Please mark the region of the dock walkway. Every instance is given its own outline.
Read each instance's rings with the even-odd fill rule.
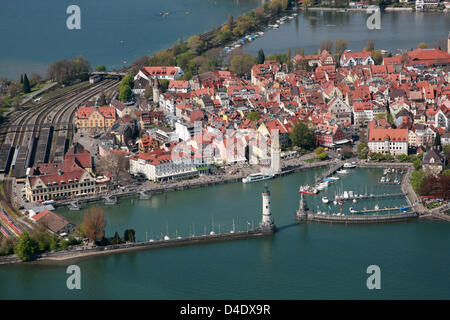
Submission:
[[[342,216],[324,215],[312,213],[308,213],[306,220],[311,221],[323,222],[336,223],[358,223],[362,224],[367,223],[380,223],[395,222],[413,219],[417,219],[419,215],[413,211],[409,213],[383,214],[381,215],[346,215]]]
[[[331,176],[333,174],[342,167],[344,163],[340,161],[340,162],[334,164],[333,163],[329,169],[321,173],[316,179],[316,183],[321,180],[322,180],[327,177]]]

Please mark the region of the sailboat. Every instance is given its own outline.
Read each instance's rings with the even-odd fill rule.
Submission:
[[[166,223],[166,235],[164,236],[164,240],[170,240],[168,229],[168,223]]]
[[[233,220],[233,229],[229,232],[233,234],[234,232],[235,234],[235,226],[234,217]]]
[[[215,235],[214,229],[214,225],[213,218],[212,219],[212,230],[210,231],[210,235]]]

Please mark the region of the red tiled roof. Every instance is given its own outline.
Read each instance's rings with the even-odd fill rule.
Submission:
[[[384,140],[388,139],[391,141],[398,141],[407,142],[408,129],[392,129],[377,128],[373,129],[369,129],[369,137],[368,142],[374,141],[386,141]]]

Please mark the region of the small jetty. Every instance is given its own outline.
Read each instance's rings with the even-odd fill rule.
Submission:
[[[317,183],[332,175],[338,170],[342,168],[343,164],[344,163],[340,162],[330,166],[330,168],[322,173],[318,176],[316,178],[316,183]]]
[[[112,198],[108,196],[105,196],[104,200],[104,204],[107,205],[113,205],[117,203],[117,197],[114,197]]]
[[[344,201],[349,200],[361,200],[380,199],[395,198],[402,197],[406,196],[406,194],[402,192],[403,193],[394,193],[386,194],[388,193],[378,194],[362,194],[354,193],[350,191],[344,191],[344,193],[335,196],[335,200],[340,200]]]
[[[405,212],[404,209],[410,209],[410,207],[404,208],[396,208],[394,209],[402,211],[398,213],[388,213],[376,214],[388,210],[383,209],[379,209],[368,211],[363,211],[359,213],[367,213],[372,212],[372,214],[344,214],[340,213],[336,214],[327,214],[318,212],[316,213],[310,210],[309,210],[302,194],[301,196],[299,205],[299,209],[296,211],[295,218],[300,221],[311,221],[333,223],[344,223],[348,224],[352,223],[356,224],[377,223],[384,223],[404,221],[418,218],[419,214],[413,211],[409,212]],[[389,208],[389,210],[394,210],[393,208]]]
[[[147,194],[147,193],[143,191],[139,193],[139,199],[142,200],[146,200],[151,198],[151,194]]]
[[[80,204],[79,206],[78,202],[73,202],[71,203],[70,204],[68,207],[70,211],[71,210],[77,211],[81,209]]]

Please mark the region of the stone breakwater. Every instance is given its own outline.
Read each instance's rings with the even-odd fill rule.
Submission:
[[[35,257],[35,262],[58,261],[64,261],[74,259],[78,259],[92,256],[140,250],[155,249],[160,248],[207,243],[255,238],[274,234],[275,230],[263,229],[256,228],[246,231],[237,231],[233,233],[225,233],[183,237],[165,240],[159,240],[104,246],[99,246],[88,248],[75,248],[53,252],[43,253]],[[6,264],[19,263],[22,261],[16,255],[10,256],[0,257],[0,264]]]

